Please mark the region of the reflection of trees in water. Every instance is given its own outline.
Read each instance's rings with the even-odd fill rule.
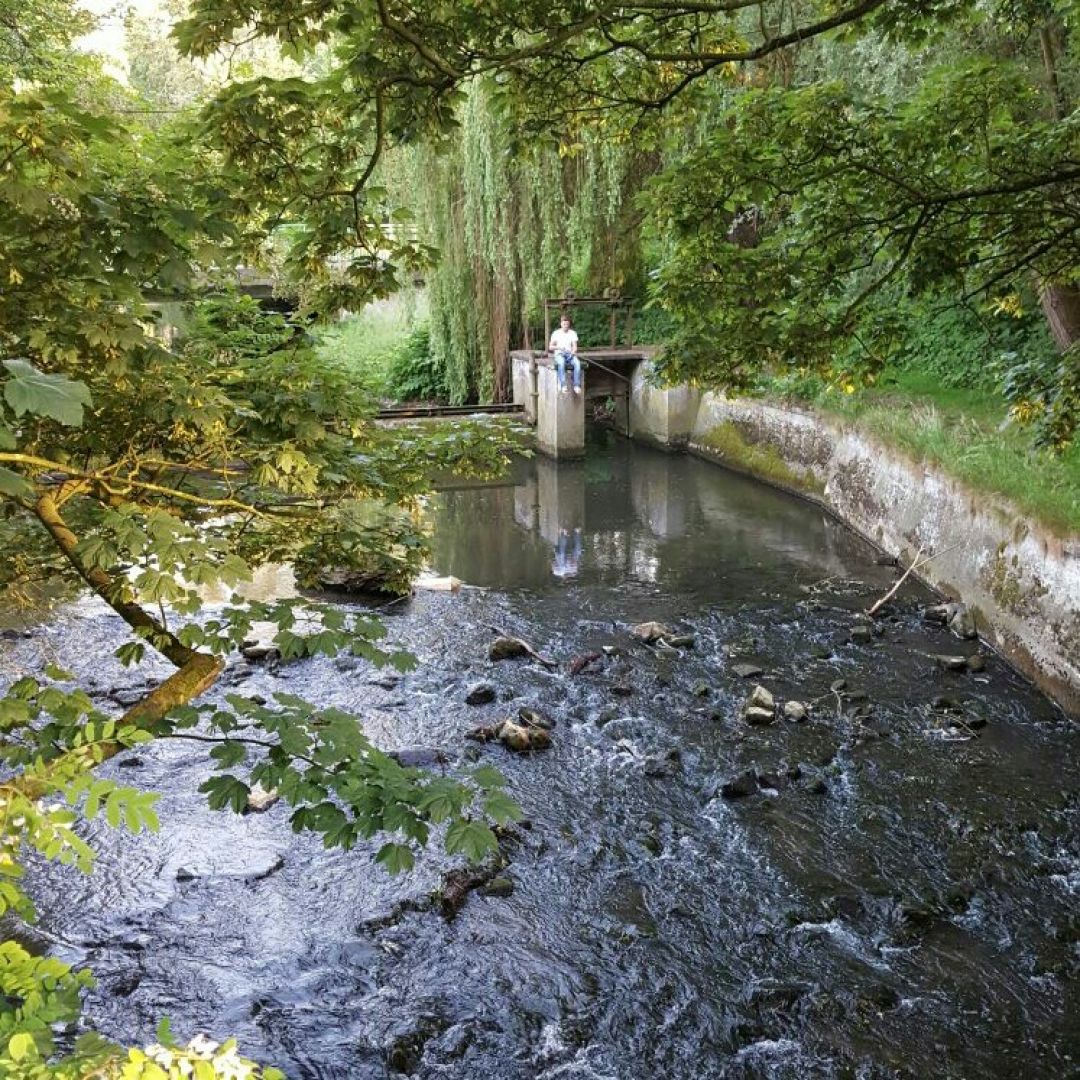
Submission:
[[[535,583],[550,574],[550,550],[536,535],[525,530],[515,520],[515,486],[506,485],[500,487],[447,492],[439,495],[434,507],[437,523],[432,544],[433,565],[438,573],[453,575],[468,584],[513,588]]]
[[[435,569],[476,585],[511,588],[554,582],[557,577],[583,576],[613,586],[626,579],[662,584],[665,588],[729,596],[756,591],[767,576],[777,588],[784,582],[850,573],[865,567],[870,551],[863,540],[808,503],[698,459],[662,453],[620,442],[579,463],[559,465],[545,458],[522,464],[515,484],[442,493],[436,507],[438,522],[433,543]],[[559,541],[579,528],[583,531],[580,566],[568,571],[565,564],[578,558],[568,551],[560,564]]]

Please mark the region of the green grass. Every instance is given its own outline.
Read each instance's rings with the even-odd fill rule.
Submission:
[[[358,382],[376,397],[386,397],[390,368],[395,352],[407,338],[410,331],[413,313],[401,304],[372,304],[362,312],[348,317],[340,323],[322,331],[317,348],[322,356],[342,363],[352,370]]]
[[[1032,430],[1010,421],[1004,399],[990,391],[943,387],[923,372],[888,372],[878,387],[865,389],[849,395],[833,391],[812,395],[813,403],[844,418],[917,459],[934,464],[976,490],[999,494],[1058,535],[1080,534],[1080,445],[1075,444],[1059,455],[1036,447]]]

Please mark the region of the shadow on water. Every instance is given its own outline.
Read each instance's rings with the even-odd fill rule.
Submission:
[[[440,747],[458,768],[465,764],[464,731],[531,704],[556,720],[554,749],[529,760],[486,746],[532,822],[512,855],[512,897],[473,896],[453,924],[430,912],[383,918],[435,886],[448,861],[435,852],[409,877],[388,879],[363,850],[329,853],[289,830],[284,806],[244,819],[209,812],[194,790],[209,770],[205,754],[187,747],[156,747],[108,768],[163,794],[162,834],[133,840],[93,828],[103,854],[92,878],[36,868],[41,940],[65,959],[89,963],[100,977],[87,1016],[112,1036],[145,1041],[164,1012],[177,1032],[237,1033],[245,1049],[301,1078],[413,1076],[458,1078],[999,1077],[1077,1075],[1078,1034],[1069,1006],[1079,959],[1076,728],[993,656],[982,674],[940,672],[927,654],[973,650],[919,619],[920,589],[907,589],[880,637],[852,643],[854,616],[894,580],[865,543],[809,505],[712,466],[615,441],[574,466],[529,460],[500,486],[445,492],[434,501],[435,569],[472,585],[457,595],[423,594],[388,621],[394,640],[413,649],[422,664],[395,685],[353,661],[310,660],[273,671],[240,665],[226,679],[247,694],[285,690],[356,711],[382,745]],[[117,622],[84,603],[7,651],[5,674],[58,657],[106,698],[131,677],[102,659],[121,637]],[[733,667],[751,661],[779,700],[815,701],[809,722],[749,727],[739,713],[749,687]],[[612,645],[616,652],[574,676],[526,662],[488,663],[491,626],[501,626],[561,660]],[[694,633],[696,647],[673,656],[632,643],[628,627],[650,618]],[[722,783],[754,768],[763,788],[740,801],[722,798]],[[466,687],[481,677],[496,683],[500,701],[476,709],[464,705]],[[962,702],[970,727],[957,728],[932,705],[943,694]]]

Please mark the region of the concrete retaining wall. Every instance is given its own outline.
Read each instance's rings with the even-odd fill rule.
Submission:
[[[919,573],[924,581],[951,598],[961,599],[974,611],[981,636],[1071,713],[1080,716],[1080,536],[1060,538],[1025,518],[1005,500],[972,491],[938,469],[914,461],[856,430],[812,411],[701,392],[687,387],[660,388],[651,378],[652,362],[644,359],[630,372],[629,425],[631,437],[670,449],[686,449],[814,500],[889,553],[909,563],[919,550],[936,556]],[[535,354],[514,354],[514,394],[538,429],[539,448],[553,456],[577,456],[584,448],[583,413],[578,403],[556,394],[554,372],[543,366],[537,369]]]
[[[1080,536],[1060,538],[1024,517],[1005,500],[971,490],[934,467],[915,462],[855,430],[810,411],[704,393],[692,425],[687,447],[694,452],[814,499],[891,554],[910,562],[921,547],[925,553],[940,553],[920,571],[923,580],[950,597],[963,600],[975,613],[981,635],[1073,715],[1080,715]]]

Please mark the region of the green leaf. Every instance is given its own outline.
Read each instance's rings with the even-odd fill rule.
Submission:
[[[521,820],[523,814],[519,806],[504,792],[496,790],[487,795],[483,803],[484,811],[487,816],[499,824],[504,824],[508,822]]]
[[[74,675],[55,664],[50,662],[45,666],[45,673],[49,678],[59,682],[69,682],[74,679]]]
[[[198,790],[208,795],[208,803],[211,809],[218,810],[231,806],[234,811],[239,813],[246,807],[250,789],[242,782],[232,775],[226,775],[210,778],[201,785]]]
[[[376,857],[376,861],[382,863],[391,874],[397,874],[403,871],[411,870],[415,864],[415,858],[413,852],[408,846],[396,843],[387,843],[381,848]]]
[[[134,642],[128,642],[122,645],[115,651],[114,655],[119,659],[123,666],[128,667],[135,666],[141,662],[145,654],[145,644],[136,641]]]
[[[497,840],[490,827],[482,822],[466,820],[460,820],[451,825],[447,832],[445,844],[446,850],[452,854],[461,854],[473,862],[479,862],[486,856],[497,849]]]
[[[11,376],[3,386],[4,399],[18,417],[28,413],[49,418],[68,426],[82,425],[84,407],[91,405],[90,393],[85,384],[61,376],[41,372],[24,359],[10,359],[3,362]]]
[[[8,1042],[8,1055],[13,1061],[20,1062],[31,1056],[37,1057],[37,1047],[33,1038],[28,1032],[19,1032],[12,1036]]]
[[[0,494],[15,497],[23,497],[32,493],[32,487],[19,473],[0,465]]]
[[[210,750],[210,756],[216,763],[216,768],[230,768],[242,762],[246,756],[245,746],[241,743],[233,741],[226,741]]]
[[[486,791],[503,786],[507,783],[505,776],[496,768],[490,765],[484,765],[473,771],[472,777],[476,784]]]

